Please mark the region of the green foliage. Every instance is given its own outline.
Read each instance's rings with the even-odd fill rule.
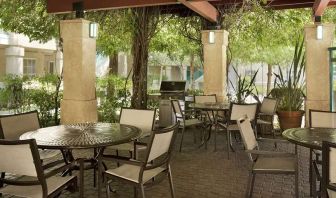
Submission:
[[[126,81],[126,79],[120,77],[115,75],[107,75],[109,76],[102,77],[97,79],[97,97],[99,102],[98,111],[98,116],[99,121],[104,122],[117,122],[119,117],[119,113],[122,107],[129,107],[131,98],[130,99],[131,93],[130,94],[131,87],[131,83]]]
[[[31,84],[28,77],[23,77],[16,75],[6,75],[2,80],[4,83],[4,88],[1,93],[2,94],[1,99],[2,99],[1,104],[6,108],[14,110],[15,113],[18,113],[23,112],[29,110],[30,102],[30,94],[31,94],[27,88],[24,88]]]
[[[304,77],[305,60],[304,45],[304,39],[298,39],[295,46],[294,55],[292,63],[286,76],[285,77],[282,70],[279,66],[279,74],[274,74],[276,78],[274,83],[275,87],[271,92],[272,96],[280,99],[278,106],[278,110],[285,111],[297,111],[301,110],[303,103],[305,97],[304,92],[305,83],[303,79]]]
[[[235,67],[233,67],[234,73],[235,73],[237,78],[237,83],[235,87],[231,80],[229,81],[234,91],[233,101],[237,103],[244,104],[247,97],[250,96],[254,96],[253,91],[256,91],[255,80],[256,77],[259,70],[257,70],[254,74],[250,80],[249,78],[251,77],[247,76],[244,76],[240,75]]]
[[[58,76],[49,74],[43,77],[30,78],[26,76],[10,75],[6,75],[3,80],[5,87],[0,93],[1,104],[3,104],[4,110],[14,111],[14,113],[19,113],[33,110],[37,109],[39,113],[40,123],[43,127],[59,124],[59,120],[58,113],[62,94],[59,93],[58,86],[60,82],[60,78]]]
[[[36,40],[44,42],[48,41],[52,38],[58,36],[58,25],[56,17],[47,13],[46,10],[46,1],[42,0],[27,1],[23,0],[2,0],[0,4],[0,28],[8,31],[25,34],[32,40]]]

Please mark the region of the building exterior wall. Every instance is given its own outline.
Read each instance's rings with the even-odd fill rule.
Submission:
[[[51,60],[54,66],[53,71],[54,74],[59,73],[60,68],[56,68],[56,44],[55,40],[51,40],[46,43],[40,43],[36,41],[30,41],[28,37],[21,34],[10,33],[0,30],[0,77],[10,73],[11,74],[22,74],[23,68],[22,60],[29,59],[33,59],[36,61],[35,68],[35,75],[38,76],[44,75],[50,72],[50,68],[49,64]],[[16,48],[21,50],[22,53],[16,53]],[[15,61],[15,59],[20,59],[21,57],[21,61]],[[21,63],[18,66],[17,63]]]

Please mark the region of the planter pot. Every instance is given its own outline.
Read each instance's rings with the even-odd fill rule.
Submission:
[[[297,128],[301,127],[302,120],[303,114],[304,116],[304,111],[277,111],[278,118],[279,118],[280,127],[283,131],[284,130],[291,128]]]

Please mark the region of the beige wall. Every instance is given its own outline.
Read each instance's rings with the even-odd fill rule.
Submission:
[[[49,61],[54,61],[55,63],[55,52],[50,52],[36,51],[32,51],[26,50],[25,53],[24,59],[27,58],[31,58],[36,59],[36,75],[39,76],[49,73]]]

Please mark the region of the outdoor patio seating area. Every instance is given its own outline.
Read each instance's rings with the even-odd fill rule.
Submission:
[[[247,186],[249,169],[251,164],[246,153],[244,151],[241,143],[233,143],[236,148],[236,152],[232,154],[230,160],[227,159],[226,148],[226,137],[223,135],[218,135],[218,149],[215,153],[213,141],[210,141],[207,151],[205,148],[198,149],[193,142],[193,128],[187,128],[185,135],[185,139],[183,152],[179,153],[179,143],[181,134],[178,134],[173,154],[171,163],[174,185],[177,198],[188,198],[192,197],[199,198],[215,198],[219,197],[226,198],[235,197],[237,198],[245,196],[245,190]],[[290,175],[286,176],[276,175],[257,175],[255,185],[253,197],[264,197],[287,198],[294,197],[294,178]],[[299,147],[299,185],[300,197],[309,197],[309,149]],[[154,198],[161,197],[170,197],[170,193],[168,180],[164,179],[159,183],[145,189],[146,196]],[[116,197],[125,198],[133,196],[133,187],[122,182],[113,182],[112,185],[117,191],[112,197]],[[92,171],[85,171],[85,180],[84,193],[85,197],[92,198],[97,197],[97,189],[93,187],[93,176]],[[278,149],[282,151],[293,151],[294,145],[279,145]],[[76,156],[81,155],[91,156],[93,151],[87,150],[76,152]],[[60,197],[78,197],[78,193],[70,193],[66,191]],[[261,144],[262,147],[268,149],[274,149],[273,144]],[[110,163],[108,167],[116,167],[116,163]],[[104,192],[103,197],[106,197]]]

